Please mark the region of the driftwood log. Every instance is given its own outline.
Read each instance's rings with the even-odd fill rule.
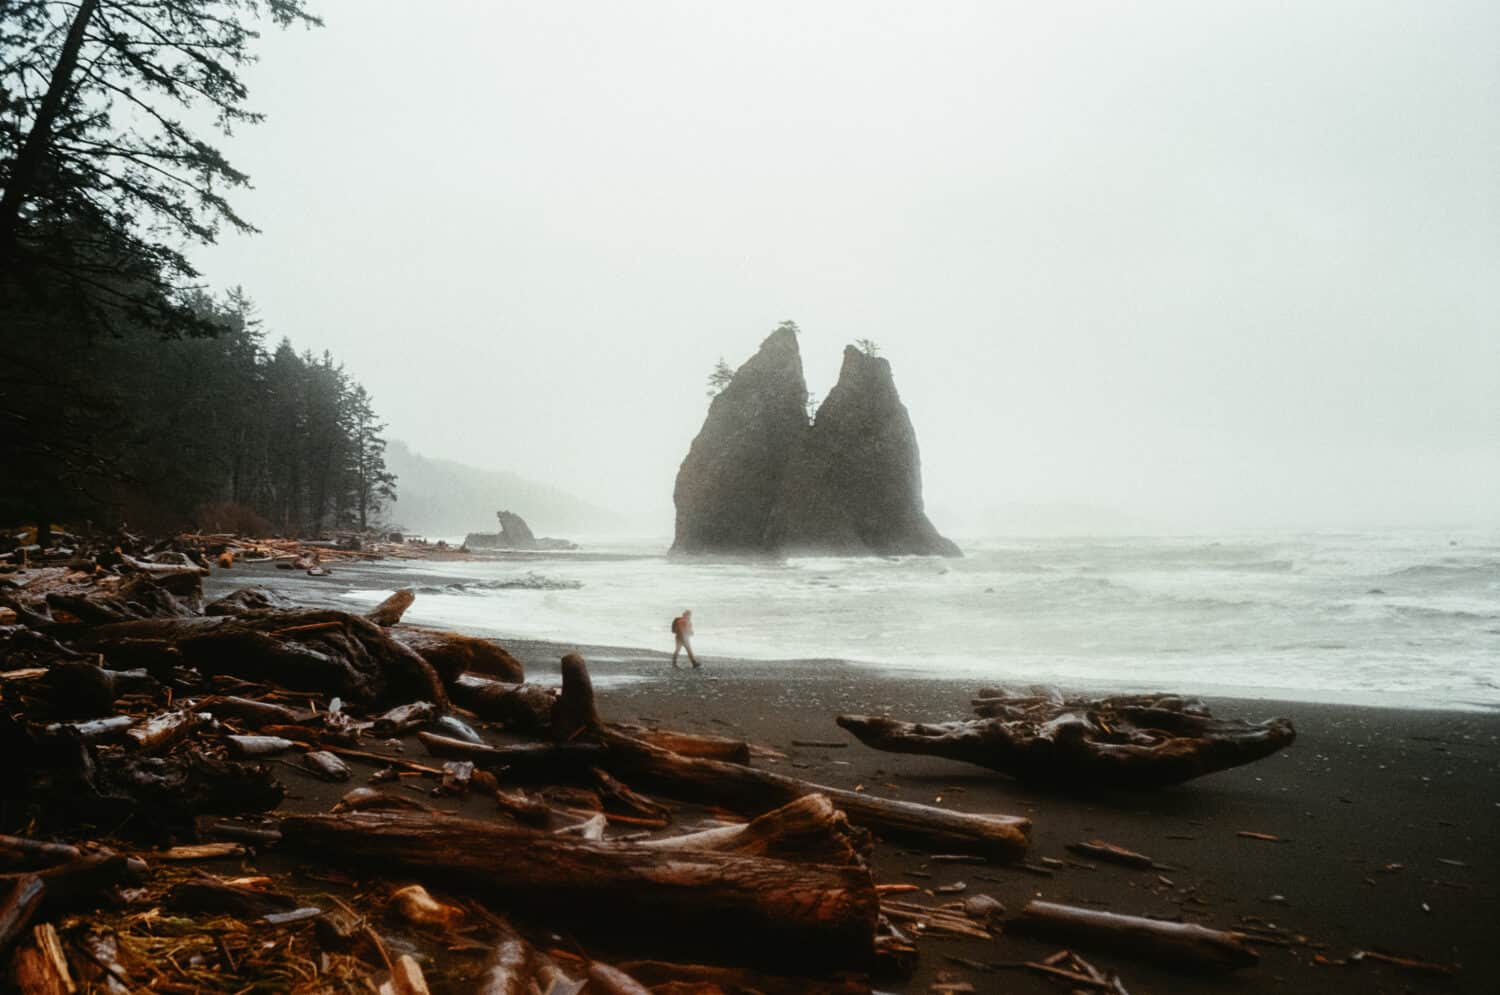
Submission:
[[[701,758],[684,757],[606,729],[602,738],[608,749],[597,765],[634,786],[684,800],[713,803],[754,817],[806,795],[823,794],[853,822],[884,836],[914,841],[947,852],[978,853],[998,860],[1018,860],[1025,854],[1031,822],[1023,817],[993,814],[972,814],[823,786],[757,768]]]
[[[974,700],[982,719],[931,724],[906,722],[882,716],[839,715],[836,722],[868,746],[885,751],[939,756],[983,766],[1025,780],[1062,786],[1095,785],[1145,789],[1162,787],[1258,760],[1290,744],[1296,736],[1291,721],[1279,717],[1258,723],[1213,717],[1199,701],[1166,695],[1101,698],[1064,697],[1053,689],[1034,689],[1027,693],[987,692]]]
[[[1258,962],[1258,955],[1247,943],[1244,934],[1212,929],[1191,923],[1171,922],[1040,901],[1031,901],[1017,917],[1007,922],[1007,928],[1057,939],[1094,943],[1124,953],[1180,967],[1221,970],[1250,966]]]
[[[435,668],[416,652],[391,637],[386,630],[361,616],[330,610],[252,612],[244,615],[131,621],[93,627],[74,640],[74,647],[102,653],[109,662],[129,661],[157,673],[177,665],[190,665],[206,675],[226,675],[276,684],[292,690],[323,692],[357,702],[400,704],[415,700],[429,700],[446,707],[448,698]]]
[[[978,853],[1000,860],[1020,860],[1028,844],[1030,821],[1010,815],[970,814],[819,785],[744,765],[682,755],[615,731],[599,721],[585,663],[577,654],[564,658],[564,684],[553,714],[553,739],[594,740],[608,748],[595,765],[631,785],[674,798],[716,804],[754,817],[809,794],[823,794],[854,823],[890,837],[916,841],[952,852]]]
[[[455,633],[402,625],[389,630],[391,635],[399,642],[417,652],[435,668],[445,681],[450,683],[463,673],[470,673],[509,683],[519,683],[524,680],[524,668],[521,662],[492,640]]]
[[[415,601],[415,592],[408,588],[404,588],[396,591],[365,615],[376,624],[386,627],[394,626],[400,622],[405,613]]]
[[[870,852],[869,834],[849,824],[847,817],[823,794],[806,795],[743,824],[726,826],[665,838],[641,841],[642,846],[662,850],[701,850],[769,857],[790,861],[840,865],[861,865]]]
[[[630,737],[685,756],[705,758],[740,764],[750,764],[751,750],[747,741],[730,737],[663,729],[623,723],[611,723],[610,728]]]
[[[290,817],[282,822],[283,844],[327,859],[371,864],[510,899],[604,930],[615,940],[625,933],[654,949],[710,949],[721,957],[763,959],[769,956],[817,966],[860,966],[871,958],[879,902],[867,869],[799,864],[759,857],[700,851],[664,851],[632,844],[586,841],[494,823],[429,813],[382,812]]]
[[[462,674],[451,683],[450,692],[453,702],[484,719],[499,722],[514,732],[530,734],[545,731],[550,727],[553,706],[558,696],[558,690],[533,684],[504,682],[481,676]]]

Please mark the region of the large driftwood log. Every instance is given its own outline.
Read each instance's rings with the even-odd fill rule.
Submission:
[[[1211,929],[1196,924],[1164,921],[1033,900],[1007,926],[1014,929],[1060,939],[1091,941],[1118,951],[1177,966],[1213,969],[1232,969],[1257,964],[1258,954],[1246,944],[1244,934]]]
[[[596,736],[602,729],[602,722],[597,712],[592,684],[584,659],[579,654],[571,653],[561,658],[561,690],[550,717],[550,734],[556,742],[568,742],[579,738]]]
[[[258,611],[242,615],[132,621],[94,627],[74,640],[77,647],[102,652],[108,661],[131,661],[154,671],[184,663],[210,675],[222,674],[276,684],[292,690],[324,692],[362,703],[428,700],[447,706],[447,696],[438,674],[427,661],[366,618],[339,610]]]
[[[870,850],[869,834],[850,825],[847,818],[824,794],[806,795],[743,824],[726,826],[665,838],[641,841],[642,846],[663,850],[702,850],[768,857],[790,861],[843,865],[861,865]]]
[[[611,728],[628,736],[685,756],[699,757],[741,764],[750,764],[751,752],[747,741],[729,737],[656,728],[624,723],[612,723]]]
[[[379,626],[388,627],[398,624],[415,599],[415,593],[408,587],[396,591],[365,615]]]
[[[403,625],[389,629],[394,638],[419,654],[433,666],[448,684],[464,673],[470,673],[509,683],[521,683],[524,679],[524,668],[521,662],[492,640],[455,633]]]
[[[966,813],[823,786],[743,765],[680,755],[615,731],[599,723],[583,658],[572,655],[564,660],[564,686],[554,718],[554,737],[572,729],[609,747],[597,765],[634,786],[691,801],[706,801],[755,816],[810,794],[824,794],[856,824],[891,837],[912,840],[953,852],[979,853],[1000,860],[1018,860],[1024,855],[1029,840],[1030,820],[1017,816]],[[570,659],[575,678],[569,683]]]
[[[809,794],[823,794],[855,824],[889,837],[911,840],[949,852],[979,853],[1000,860],[1020,860],[1028,844],[1030,820],[1008,815],[966,813],[814,784],[776,773],[737,764],[681,756],[606,729],[602,737],[609,750],[597,764],[629,783],[671,797],[716,804],[750,815],[757,815]]]
[[[712,948],[719,956],[763,958],[772,950],[795,962],[845,966],[865,963],[872,955],[878,904],[871,875],[862,868],[796,864],[764,858],[696,851],[665,852],[637,845],[584,841],[494,823],[436,814],[384,812],[290,817],[282,823],[284,845],[318,854],[321,859],[368,863],[442,881],[459,888],[480,890],[605,929],[615,940],[625,933],[651,948]]]
[[[465,674],[459,676],[450,686],[452,701],[484,719],[501,723],[509,729],[519,733],[536,733],[549,729],[553,706],[558,696],[556,689],[523,683],[507,683],[476,675]]]
[[[939,756],[983,766],[1026,780],[1064,786],[1082,784],[1144,789],[1161,787],[1261,759],[1291,743],[1296,735],[1290,720],[1278,718],[1258,723],[1213,717],[1201,703],[1174,696],[1132,696],[1117,698],[1065,698],[1051,689],[1029,689],[1031,693],[1008,695],[988,692],[974,702],[985,718],[933,724],[904,722],[887,717],[843,715],[836,722],[870,747],[887,751]]]

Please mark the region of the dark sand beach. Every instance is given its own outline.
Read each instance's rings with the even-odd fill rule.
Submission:
[[[536,680],[556,681],[560,654],[579,650],[589,661],[604,718],[740,736],[785,753],[774,768],[811,781],[967,811],[1021,814],[1033,820],[1031,862],[1051,856],[1068,862],[1048,878],[1002,865],[947,863],[880,841],[873,864],[877,881],[931,888],[963,882],[966,896],[989,893],[1014,912],[1035,896],[1117,912],[1181,919],[1220,927],[1284,931],[1281,941],[1259,943],[1260,964],[1228,975],[1194,975],[1079,944],[1073,948],[1100,968],[1119,971],[1131,993],[1246,992],[1492,992],[1500,990],[1500,947],[1494,940],[1500,909],[1500,714],[1209,698],[1214,714],[1292,718],[1299,733],[1295,744],[1264,761],[1159,792],[1064,794],[942,759],[886,754],[861,746],[832,722],[839,712],[881,713],[932,721],[963,717],[969,712],[970,683],[924,678],[829,660],[744,661],[715,657],[710,635],[699,633],[703,670],[671,670],[668,653],[651,650],[500,639]],[[979,992],[1055,992],[1066,987],[1020,969],[983,970],[974,965],[1040,959],[1062,945],[1006,933],[991,941],[923,938],[915,976],[877,986],[889,992],[927,992],[938,981],[968,981]],[[349,577],[319,580],[238,569],[211,579],[210,594],[250,583],[268,583],[303,601],[335,600]],[[1098,838],[1148,854],[1169,870],[1140,870],[1072,858],[1066,844]],[[1458,967],[1451,977],[1349,957],[1361,949]],[[324,805],[328,787],[290,771],[296,808]],[[373,565],[356,571],[361,586],[402,583],[400,571]],[[906,898],[936,905],[955,896],[917,893]],[[476,800],[444,806],[486,811]],[[801,742],[848,743],[842,747],[797,745]],[[1241,836],[1242,831],[1273,836],[1275,841]]]

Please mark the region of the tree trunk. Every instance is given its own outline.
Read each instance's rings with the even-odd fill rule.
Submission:
[[[89,24],[98,6],[98,0],[82,0],[75,12],[32,127],[9,172],[8,180],[0,198],[0,267],[6,266],[14,255],[19,237],[21,208],[32,192],[46,156],[46,151],[53,139],[53,128],[65,102]],[[38,521],[39,538],[43,529],[50,529],[49,519]]]
[[[871,956],[879,902],[867,869],[795,864],[764,858],[705,852],[666,852],[636,845],[584,841],[481,821],[436,814],[391,812],[290,817],[282,823],[285,844],[328,860],[357,861],[447,882],[457,888],[482,891],[600,929],[614,942],[626,935],[652,948],[710,948],[719,956],[760,961],[769,956],[825,966],[865,965]]]

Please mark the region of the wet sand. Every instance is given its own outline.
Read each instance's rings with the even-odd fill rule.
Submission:
[[[860,745],[832,723],[835,714],[883,712],[915,720],[940,721],[968,715],[971,683],[921,678],[826,660],[738,661],[714,657],[709,636],[699,633],[705,668],[672,670],[666,652],[502,639],[536,680],[555,682],[560,654],[579,649],[589,661],[604,718],[742,736],[787,754],[773,769],[820,783],[970,811],[1021,814],[1033,819],[1031,862],[1046,856],[1072,861],[1065,844],[1098,838],[1148,854],[1171,870],[1139,870],[1080,860],[1045,878],[1000,865],[934,863],[926,855],[879,842],[873,859],[877,881],[932,888],[963,881],[964,895],[991,894],[1014,912],[1033,896],[1125,913],[1173,917],[1219,927],[1274,924],[1306,940],[1288,946],[1260,945],[1261,964],[1226,976],[1194,976],[1078,944],[1077,951],[1101,969],[1118,969],[1132,994],[1202,992],[1492,992],[1500,990],[1500,887],[1500,715],[1209,698],[1216,715],[1290,716],[1299,731],[1296,744],[1258,763],[1155,793],[1061,794],[948,760],[880,753]],[[1015,969],[988,973],[947,960],[948,955],[982,963],[1043,958],[1061,945],[1007,934],[992,941],[921,939],[919,968],[912,979],[879,984],[889,992],[927,992],[937,980],[969,981],[977,992],[1057,992],[1060,984]],[[339,586],[237,570],[211,579],[210,595],[250,582],[273,585],[299,600],[336,602]],[[1335,966],[1357,949],[1462,966],[1451,978],[1368,961]],[[359,576],[359,586],[401,583],[400,572],[375,566]],[[795,741],[845,742],[845,748],[798,746]],[[1275,835],[1275,842],[1242,837],[1240,831]],[[954,896],[906,896],[935,905]]]

